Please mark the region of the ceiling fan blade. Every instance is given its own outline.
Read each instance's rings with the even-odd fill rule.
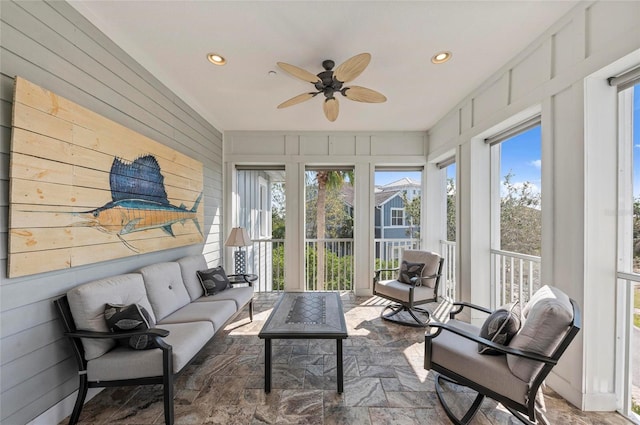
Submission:
[[[316,83],[321,81],[319,77],[301,68],[282,62],[277,62],[277,65],[286,72],[295,77],[304,81],[312,83]]]
[[[363,87],[357,86],[351,86],[343,89],[341,92],[344,96],[351,100],[368,103],[381,103],[386,101],[387,99],[384,95],[374,90]]]
[[[339,106],[337,98],[330,98],[325,100],[323,104],[323,109],[326,117],[329,121],[334,122],[337,118],[339,111]]]
[[[371,59],[371,55],[368,53],[362,53],[349,59],[337,67],[334,73],[334,77],[339,81],[345,83],[351,81],[363,72],[368,65]]]
[[[277,106],[278,109],[286,108],[287,107],[301,103],[312,98],[319,93],[304,93],[299,95],[298,95],[284,102]]]

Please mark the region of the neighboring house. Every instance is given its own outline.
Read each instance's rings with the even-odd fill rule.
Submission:
[[[375,201],[375,239],[409,239],[413,235],[420,231],[420,227],[419,223],[412,223],[405,211],[405,205],[402,194],[405,193],[408,200],[412,200],[421,194],[421,183],[410,178],[402,178],[402,179],[380,186],[376,186]]]
[[[405,193],[409,201],[421,195],[421,183],[411,178],[403,178],[396,181],[383,185],[375,187],[375,234],[375,239],[410,239],[412,235],[418,234],[420,230],[420,225],[412,223],[406,213],[404,200],[402,195]],[[348,212],[353,218],[353,204],[354,194],[352,185],[345,184],[341,191]]]

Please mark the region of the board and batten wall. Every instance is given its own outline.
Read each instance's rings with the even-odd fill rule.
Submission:
[[[640,2],[601,1],[580,3],[528,47],[464,99],[429,131],[429,159],[453,151],[457,152],[459,212],[458,247],[460,298],[485,304],[489,286],[487,268],[490,242],[488,197],[489,193],[489,148],[482,139],[530,116],[542,114],[542,203],[543,225],[542,256],[542,282],[559,287],[577,301],[583,312],[583,329],[546,381],[562,395],[581,409],[611,411],[619,407],[615,392],[616,308],[616,213],[616,146],[615,124],[613,133],[589,143],[585,111],[589,105],[588,88],[590,75],[611,64],[620,63],[612,72],[621,72],[634,64],[628,55],[635,55],[635,63],[640,65]],[[606,109],[615,116],[615,92]],[[606,81],[604,77],[594,83],[604,88]],[[591,122],[597,129],[601,123]],[[601,115],[591,121],[601,121]]]
[[[52,300],[74,286],[95,279],[135,270],[152,263],[204,252],[210,264],[217,264],[221,259],[222,183],[222,134],[206,121],[65,2],[16,2],[2,1],[0,8],[0,259],[0,383],[0,423],[10,425],[26,424],[38,417],[39,423],[53,423],[71,412],[78,382],[76,366],[54,311]],[[6,275],[7,260],[9,164],[14,76],[21,76],[86,108],[199,161],[204,163],[204,243],[54,272],[10,279]]]

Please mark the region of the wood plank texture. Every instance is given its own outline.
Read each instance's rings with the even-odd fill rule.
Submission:
[[[61,269],[203,242],[204,238],[200,223],[204,223],[204,205],[202,198],[204,183],[202,163],[108,119],[22,78],[16,77],[13,109],[13,130],[11,146],[8,275],[14,277]],[[126,193],[118,195],[112,185],[114,181],[123,181],[118,190]]]

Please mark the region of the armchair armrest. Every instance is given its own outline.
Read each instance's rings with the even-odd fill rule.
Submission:
[[[449,316],[450,319],[454,319],[456,314],[458,314],[466,307],[484,312],[485,313],[489,314],[493,313],[493,311],[485,307],[466,302],[454,302],[452,305],[454,308],[450,311]]]
[[[381,272],[388,272],[399,271],[400,268],[398,267],[396,268],[386,269],[382,269],[374,270],[375,275],[374,276],[374,281],[379,281]]]
[[[485,345],[495,350],[505,354],[509,354],[541,362],[547,364],[556,365],[558,360],[536,353],[517,349],[502,345],[468,332],[446,323],[437,322],[433,321],[428,324],[427,328],[435,327],[439,329],[434,333],[430,333],[428,330],[424,337],[427,345],[431,345],[431,339],[435,338],[444,329],[468,339]]]

